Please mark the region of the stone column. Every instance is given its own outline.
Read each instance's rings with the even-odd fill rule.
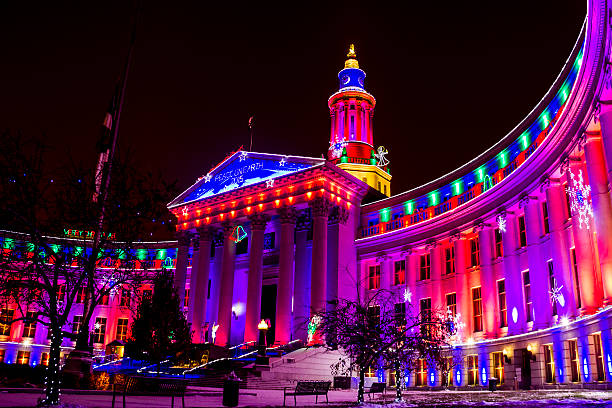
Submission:
[[[266,224],[271,218],[265,214],[257,213],[249,216],[250,224],[250,230],[249,267],[248,276],[247,297],[245,317],[245,329],[244,342],[253,341],[257,342],[259,337],[257,326],[261,318],[261,303],[263,272],[263,255],[264,235]]]
[[[199,246],[199,242],[198,235],[196,232],[193,237],[193,247],[191,267],[190,274],[190,282],[188,302],[187,309],[187,323],[192,324],[193,322],[194,298],[194,293],[196,285],[198,270]],[[192,332],[195,330],[192,325]]]
[[[442,295],[442,285],[441,281],[442,271],[441,246],[436,242],[432,242],[428,244],[430,256],[431,278],[431,289],[432,311],[438,311],[442,313],[446,312],[445,304],[445,300]]]
[[[199,248],[196,269],[195,267],[196,275],[193,274],[194,269],[192,266],[192,276],[190,294],[190,303],[193,309],[192,315],[193,319],[192,329],[194,333],[193,338],[193,343],[202,343],[205,339],[203,328],[206,321],[206,311],[208,288],[208,284],[210,272],[211,245],[213,237],[213,231],[208,227],[198,228]]]
[[[341,241],[343,237],[340,232],[341,226],[345,224],[348,218],[348,211],[342,207],[336,206],[330,209],[328,220],[327,251],[327,290],[326,301],[331,301],[338,298],[339,288],[339,274],[346,273],[346,263],[340,263],[340,252],[342,249]],[[328,309],[334,306],[327,302]]]
[[[177,257],[174,278],[174,286],[177,292],[179,299],[180,310],[183,310],[185,294],[186,278],[188,263],[189,250],[192,234],[187,232],[177,233],[178,244]]]
[[[288,343],[291,339],[292,331],[291,327],[292,323],[294,287],[294,248],[295,228],[298,212],[292,207],[284,207],[279,210],[279,215],[281,227],[280,238],[279,271],[279,277],[277,291],[276,320],[275,340],[283,344]]]
[[[212,272],[211,291],[209,321],[211,322],[211,326],[218,323],[219,319],[219,308],[221,292],[222,268],[223,241],[222,236],[217,230],[214,235],[212,244],[215,248],[213,261]]]
[[[483,223],[481,223],[474,228],[478,232],[480,264],[480,276],[482,303],[483,329],[485,338],[493,338],[497,337],[499,329],[499,316],[496,299],[497,295],[497,287],[492,264],[494,256],[493,235],[493,229]]]
[[[216,334],[216,344],[223,346],[229,346],[230,342],[232,315],[233,292],[234,276],[234,266],[236,247],[235,243],[231,237],[234,225],[226,221],[223,225],[223,240],[224,238],[222,265],[221,270],[221,283],[219,303],[219,312],[218,321],[219,327]]]
[[[311,258],[307,244],[307,236],[311,226],[311,221],[307,212],[300,215],[297,221],[295,239],[295,263],[293,322],[292,326],[293,330],[293,339],[307,340],[307,326],[310,315],[310,295],[311,291],[310,284],[310,276],[309,259]]]
[[[566,207],[565,194],[563,187],[558,179],[551,179],[542,186],[546,191],[546,198],[548,209],[550,233],[551,251],[553,262],[554,276],[558,287],[561,287],[561,292],[564,300],[560,300],[557,306],[558,316],[561,317],[565,316],[571,318],[576,317],[576,303],[573,280],[571,261],[569,253],[570,246],[565,229],[565,223],[568,218]]]
[[[329,202],[324,198],[317,198],[311,202],[312,215],[313,219],[313,233],[311,279],[311,312],[316,313],[325,310],[326,306],[327,284],[327,225],[330,206]]]
[[[533,308],[534,329],[540,329],[549,327],[552,317],[552,307],[550,299],[550,284],[549,273],[545,261],[541,255],[542,249],[539,244],[540,239],[543,234],[542,226],[541,207],[541,202],[534,197],[526,196],[521,199],[519,206],[524,209],[525,216],[526,236],[530,283]]]
[[[608,304],[612,303],[612,204],[610,198],[610,189],[600,129],[597,125],[596,127],[588,129],[586,135],[585,156],[589,182],[591,189],[592,204],[594,215],[594,226],[595,226],[603,290],[604,302]]]
[[[518,233],[516,216],[512,213],[508,212],[504,212],[498,216],[505,220],[505,232],[501,232],[504,257],[503,265],[504,269],[508,323],[508,334],[512,335],[524,332],[526,328],[526,321],[523,282],[517,254],[516,252],[518,244]]]
[[[461,319],[465,325],[463,332],[464,339],[471,337],[473,333],[472,310],[471,295],[469,285],[468,276],[466,272],[466,240],[461,238],[460,233],[457,233],[451,237],[454,246],[455,264],[457,312],[461,314]]]
[[[579,214],[575,211],[572,212],[572,225],[578,270],[579,284],[582,304],[581,315],[594,313],[602,304],[603,295],[601,285],[601,280],[598,274],[592,227],[587,228],[584,222],[580,226]],[[580,159],[570,159],[569,166],[569,171],[566,172],[567,184],[568,188],[574,188],[571,178],[571,173],[577,179],[581,173],[586,183],[586,177],[583,164]],[[592,220],[589,220],[589,225],[593,225]]]

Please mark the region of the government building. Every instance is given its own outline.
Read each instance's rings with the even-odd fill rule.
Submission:
[[[421,312],[444,311],[461,324],[455,346],[460,356],[447,375],[423,361],[404,378],[409,387],[484,387],[493,376],[505,387],[544,387],[556,385],[606,387],[612,380],[612,245],[612,80],[610,76],[610,25],[606,1],[590,0],[582,32],[554,83],[526,118],[486,152],[474,152],[474,159],[444,176],[416,188],[392,195],[392,175],[386,149],[376,143],[373,126],[376,98],[366,90],[365,75],[352,45],[338,77],[339,88],[328,99],[330,118],[329,148],[325,159],[237,150],[167,205],[177,219],[177,241],[142,244],[142,260],[152,268],[174,267],[174,282],[192,327],[194,342],[231,346],[258,341],[260,320],[270,320],[270,340],[279,345],[298,340],[309,342],[308,321],[313,310],[323,310],[339,298],[353,299],[383,288],[397,293],[396,311],[405,312],[407,305]],[[48,338],[43,328],[31,330],[17,323],[0,328],[0,359],[13,363],[27,352],[30,363],[41,363]],[[94,329],[97,348],[127,338],[133,316],[123,307],[120,293],[98,307],[95,321],[105,325]],[[392,375],[372,367],[367,374],[393,384]],[[393,170],[402,171],[398,162]]]

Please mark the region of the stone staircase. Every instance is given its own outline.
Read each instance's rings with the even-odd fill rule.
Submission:
[[[271,360],[269,370],[259,372],[261,384],[288,382],[288,384],[282,386],[290,386],[299,380],[326,380],[333,381],[333,378],[330,366],[345,357],[340,351],[334,350],[328,350],[322,347],[314,348],[301,348],[280,357]]]

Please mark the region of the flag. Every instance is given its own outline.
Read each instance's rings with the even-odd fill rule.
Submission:
[[[254,116],[251,116],[249,119],[249,128],[253,129],[252,128],[254,123]]]
[[[103,121],[101,128],[101,134],[97,144],[97,148],[99,155],[98,163],[96,168],[95,179],[95,191],[92,198],[93,202],[97,202],[98,197],[101,193],[102,185],[108,165],[111,150],[112,146],[114,118],[116,113],[117,105],[117,91],[119,90],[119,86],[117,86],[115,94],[112,99]]]

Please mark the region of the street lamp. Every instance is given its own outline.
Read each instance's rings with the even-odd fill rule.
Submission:
[[[258,355],[256,359],[256,364],[267,365],[269,364],[269,360],[266,355],[266,351],[267,345],[266,336],[267,332],[270,327],[269,321],[263,319],[258,323],[257,328],[259,331]]]

